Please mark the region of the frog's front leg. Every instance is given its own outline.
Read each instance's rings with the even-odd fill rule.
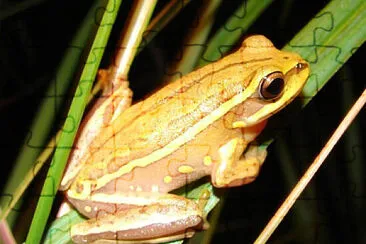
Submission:
[[[213,169],[212,179],[212,183],[217,187],[229,187],[238,186],[250,183],[255,179],[259,172],[261,166],[266,156],[266,149],[260,149],[256,146],[250,146],[248,147],[243,138],[234,138],[219,148],[219,153],[221,160],[219,163],[217,163]],[[246,152],[243,154],[244,150]]]
[[[141,192],[135,193],[117,193],[113,196],[107,196],[103,194],[98,195],[98,193],[90,197],[89,204],[94,201],[99,207],[104,200],[106,204],[110,204],[109,209],[109,213],[102,211],[93,218],[81,223],[72,226],[71,231],[71,236],[74,242],[81,243],[92,242],[96,240],[119,240],[118,244],[126,242],[131,243],[157,243],[187,238],[192,236],[195,230],[201,230],[206,227],[204,224],[203,205],[192,200],[179,196],[171,194]],[[126,203],[125,208],[118,206],[122,202]],[[87,206],[90,208],[94,208],[92,204]],[[113,208],[119,210],[111,211]]]

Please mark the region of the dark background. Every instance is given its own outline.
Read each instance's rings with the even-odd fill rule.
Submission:
[[[361,48],[352,57],[305,108],[288,121],[289,125],[281,132],[281,136],[270,146],[268,157],[257,180],[252,184],[218,193],[227,195],[221,215],[213,237],[213,243],[221,243],[227,241],[238,243],[252,243],[297,180],[319,152],[350,107],[365,88],[363,64],[362,60],[365,48]],[[0,151],[2,157],[0,186],[4,186],[10,171],[22,145],[31,132],[29,127],[51,80],[55,78],[55,72],[65,51],[90,5],[89,1],[41,1],[30,7],[5,17],[6,9],[19,1],[4,1],[0,7],[0,72],[1,76],[0,89],[0,126],[1,130]],[[337,145],[306,191],[302,195],[271,239],[272,243],[360,243],[366,241],[364,216],[365,192],[363,158],[365,113],[359,115],[354,124]],[[134,91],[136,100],[142,98],[160,85],[159,81],[165,73],[166,64],[171,61],[182,44],[185,32],[194,26],[200,1],[193,1],[154,40],[137,58],[132,67],[130,76],[131,86]],[[244,35],[257,33],[264,34],[278,47],[284,46],[310,19],[326,5],[328,1],[313,1],[311,5],[306,1],[275,1]],[[241,1],[225,1],[219,9],[214,29],[220,27],[225,20],[236,8]],[[123,1],[118,23],[114,28],[107,53],[113,53],[113,47],[126,17],[130,2]],[[293,179],[289,178],[281,161],[281,150],[288,150],[297,176]],[[62,123],[62,119],[67,111],[66,101],[64,107],[55,119],[55,131]],[[39,190],[42,182],[37,180],[31,187]],[[31,208],[37,200],[33,199],[21,212]],[[107,54],[101,66],[108,66],[109,59]],[[30,200],[35,195],[33,191],[27,195]],[[353,172],[358,172],[361,178],[354,177]],[[157,9],[164,5],[161,1]],[[30,222],[31,213],[22,217],[28,216]]]

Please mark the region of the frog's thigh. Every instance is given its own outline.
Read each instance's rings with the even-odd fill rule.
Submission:
[[[213,169],[212,183],[217,187],[228,187],[237,186],[249,183],[255,179],[259,172],[261,166],[266,156],[266,150],[260,150],[255,146],[249,146],[246,151],[244,155],[242,155],[247,146],[242,138],[234,138],[219,148],[219,152],[221,160]]]
[[[74,242],[79,243],[84,243],[102,239],[108,240],[142,241],[145,243],[152,243],[176,240],[191,237],[194,233],[194,229],[201,229],[204,222],[202,210],[197,203],[189,199],[171,194],[158,194],[154,202],[150,205],[139,206],[135,208],[122,210],[117,212],[97,217],[75,225],[71,229],[71,236]]]

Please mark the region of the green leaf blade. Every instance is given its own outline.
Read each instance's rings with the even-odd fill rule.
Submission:
[[[110,0],[107,5],[93,45],[82,73],[76,93],[77,94],[74,98],[59,141],[50,167],[38,203],[27,238],[26,243],[40,243],[42,236],[52,205],[53,201],[58,189],[66,162],[71,148],[86,105],[88,97],[100,63],[102,58],[103,53],[107,43],[112,27],[117,15],[121,0]]]
[[[366,37],[366,17],[366,6],[365,2],[361,0],[357,1],[342,1],[333,1],[317,14],[284,48],[284,50],[298,53],[310,63],[311,69],[311,75],[303,90],[303,97],[312,98],[326,83],[365,41]],[[306,103],[311,99],[307,99]]]

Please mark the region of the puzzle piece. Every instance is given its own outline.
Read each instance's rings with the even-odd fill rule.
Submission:
[[[339,172],[334,178],[334,171],[329,176],[333,190],[331,195],[322,195],[324,189],[316,189],[320,192],[313,192],[303,195],[300,201],[314,205],[319,198],[319,204],[326,207],[320,209],[314,219],[315,232],[320,234],[318,236],[314,235],[314,239],[309,239],[310,242],[326,242],[330,240],[326,233],[332,232],[333,225],[329,220],[331,213],[327,215],[325,212],[327,206],[332,206],[332,201],[338,201],[342,200],[354,203],[358,208],[354,209],[356,215],[365,198],[362,177],[357,180],[347,181],[346,172],[354,171],[360,173],[363,171],[356,168],[352,168],[361,157],[363,144],[352,145],[351,151],[343,162],[343,168],[345,172]],[[289,129],[283,124],[276,125],[273,129],[296,139],[290,143],[291,149],[297,152],[293,156],[294,166],[295,170],[301,171],[306,168],[306,163],[310,162],[315,153],[308,149],[315,144],[319,147],[328,135],[323,134],[323,128],[314,126],[308,127],[304,127],[308,124],[312,124],[316,121],[321,122],[331,120],[329,116],[337,111],[331,110],[333,101],[338,99],[338,94],[341,93],[345,81],[340,81],[336,90],[328,98],[330,102],[315,102],[316,113],[300,119],[294,114],[290,113],[289,117],[295,117],[294,123],[299,125]],[[254,229],[255,224],[253,224],[264,207],[269,205],[269,202],[275,198],[271,194],[274,189],[274,185],[278,186],[278,178],[285,177],[282,175],[275,175],[276,182],[265,182],[261,176],[258,182],[243,188],[251,190],[245,190],[241,193],[235,190],[235,201],[238,203],[234,211],[234,204],[229,204],[233,210],[231,218],[234,220],[226,219],[221,220],[228,225],[222,229],[222,225],[219,224],[217,232],[222,234],[228,232],[233,235],[245,233],[246,231],[246,235],[254,235],[259,229]],[[319,19],[319,23],[315,25],[313,32],[313,42],[304,44],[298,47],[310,49],[313,51],[309,61],[313,63],[320,62],[319,53],[327,51],[333,60],[338,63],[343,64],[344,60],[343,56],[348,52],[354,53],[357,47],[354,47],[350,50],[344,50],[340,47],[329,45],[321,45],[318,39],[325,33],[333,30],[334,24],[334,20],[331,12],[324,12],[314,18]],[[65,92],[58,90],[57,85],[55,90],[46,94],[43,98],[49,100],[52,107],[58,104],[58,98],[67,96]],[[194,148],[185,147],[185,151],[180,158],[173,158],[169,163],[172,168],[177,164],[188,161],[190,153],[196,149]],[[36,136],[33,131],[29,131],[26,141],[26,146],[35,149],[41,149],[44,147],[35,141]],[[62,127],[64,131],[74,131],[77,121],[73,116],[63,118],[67,123]],[[244,216],[236,218],[243,209],[245,202],[251,202],[252,205],[260,205],[257,209],[252,206],[251,211],[247,212],[248,219]],[[167,76],[183,76],[181,71],[170,72],[166,65],[163,61],[160,66]],[[52,241],[58,233],[67,234],[69,230],[62,227],[51,228]],[[225,27],[227,31],[238,32],[242,35],[245,29],[227,24]],[[243,19],[247,16],[247,2],[245,2],[236,18]],[[97,25],[100,25],[100,18],[103,11],[114,11],[114,9],[106,9],[102,7],[95,13]],[[195,100],[195,96],[180,96],[182,104],[188,104]],[[198,151],[204,152],[210,155],[211,148],[207,145],[201,144],[194,147],[202,147]],[[222,44],[217,49],[222,57],[230,45]],[[91,52],[95,57],[87,64],[91,64],[95,62],[95,58],[100,52],[103,47],[98,47]],[[260,183],[264,187],[271,189],[265,194],[256,188]],[[81,85],[78,89],[75,96],[79,98],[85,91]],[[84,51],[81,47],[70,45],[69,49],[79,52]],[[205,48],[204,45],[192,43],[190,47],[194,46],[198,49]],[[93,79],[87,79],[83,81],[84,85],[89,86]],[[12,194],[5,194],[6,201],[10,202],[12,198]],[[192,22],[191,27],[195,27],[199,21],[198,16],[196,20]],[[344,183],[349,192],[345,195],[342,189]],[[310,79],[318,80],[318,74],[313,74]],[[198,92],[198,96],[205,94],[205,90],[203,89]],[[352,208],[349,207],[343,211],[346,213],[351,212]],[[47,196],[55,195],[57,192],[50,191]],[[140,70],[147,71],[149,67],[144,67]],[[322,224],[319,219],[328,219]],[[302,130],[301,137],[296,131]],[[268,212],[273,212],[274,207],[270,208]],[[303,97],[300,99],[311,99],[311,97]],[[322,173],[319,175],[327,177],[327,174]],[[14,211],[20,211],[23,209],[15,208]],[[306,160],[301,157],[305,153]],[[237,239],[243,241],[239,235]],[[273,22],[268,24],[273,27]],[[333,165],[328,166],[329,167],[338,167]],[[321,89],[319,84],[317,90]],[[182,57],[178,56],[177,61]],[[142,149],[137,146],[135,149]],[[308,135],[313,135],[310,137],[305,137]],[[66,150],[68,146],[64,145]],[[48,179],[50,182],[54,179]],[[249,242],[253,240],[248,238]],[[155,51],[159,51],[157,47]],[[59,111],[55,110],[55,114]],[[209,59],[205,60],[214,61]]]

